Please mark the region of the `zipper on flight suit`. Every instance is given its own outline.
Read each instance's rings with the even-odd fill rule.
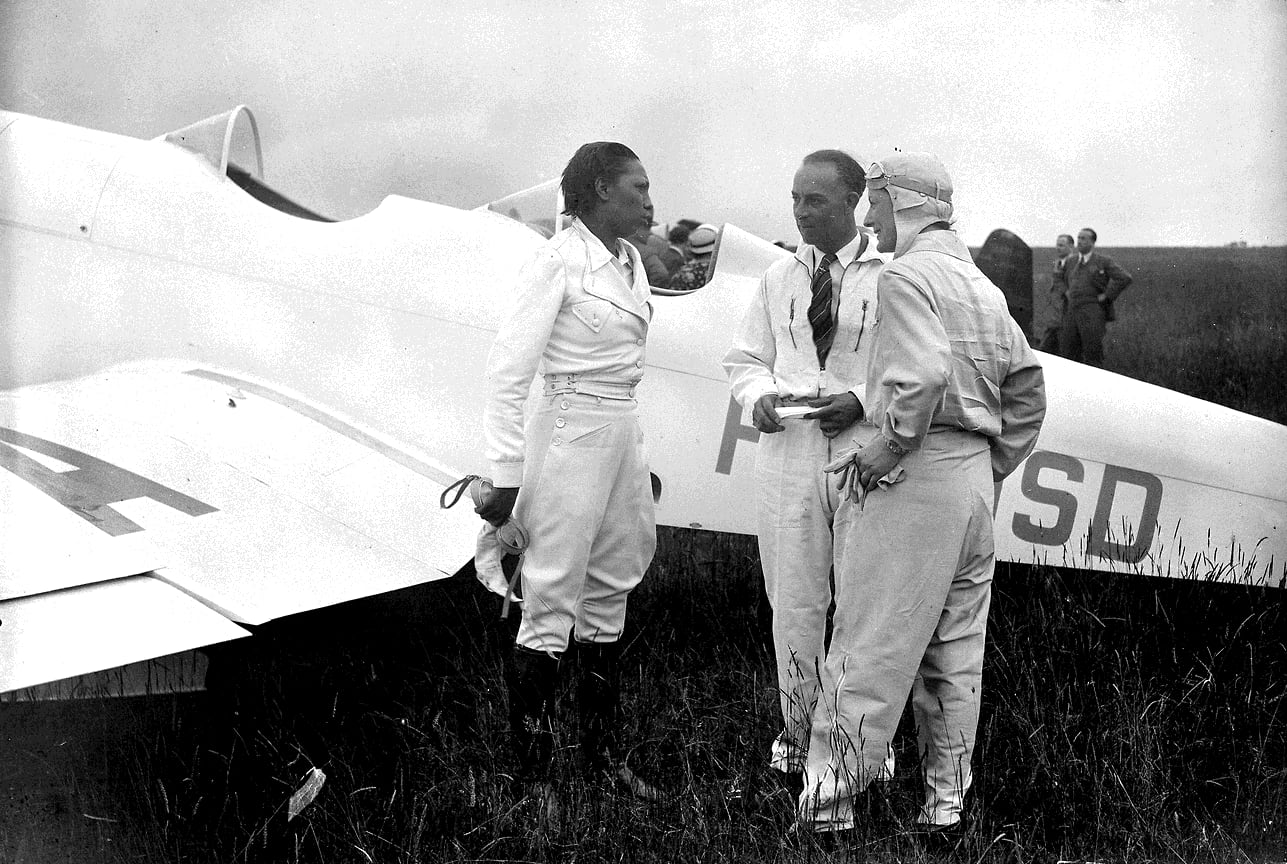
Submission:
[[[793,326],[795,307],[795,298],[792,296],[790,303],[788,329],[793,345],[793,349],[798,351],[798,346],[796,343]]]

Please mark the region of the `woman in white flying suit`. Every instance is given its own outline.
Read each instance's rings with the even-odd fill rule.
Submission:
[[[864,223],[876,231],[879,250],[895,253],[878,279],[878,315],[865,404],[878,432],[833,469],[845,468],[849,497],[839,508],[852,511],[837,542],[836,570],[853,576],[839,585],[832,646],[824,664],[821,700],[815,712],[799,816],[803,827],[822,832],[853,827],[861,794],[881,770],[900,715],[911,692],[925,774],[925,801],[918,821],[931,833],[960,831],[963,798],[971,783],[971,760],[977,726],[986,623],[995,558],[992,520],[993,482],[1007,476],[1033,449],[1045,412],[1043,373],[1022,331],[1009,314],[1004,296],[975,266],[967,248],[950,227],[952,183],[941,163],[929,154],[897,153],[867,171],[870,208]]]
[[[523,561],[523,613],[511,662],[507,667],[510,713],[525,794],[540,799],[547,818],[558,818],[558,798],[549,780],[553,747],[552,708],[562,656],[575,636],[581,674],[578,689],[583,766],[590,775],[610,775],[638,796],[653,798],[656,793],[626,766],[615,744],[619,646],[629,592],[639,583],[656,549],[654,507],[634,392],[643,375],[646,338],[651,315],[650,290],[639,252],[623,238],[651,225],[653,211],[646,172],[634,153],[620,143],[596,142],[579,147],[562,175],[562,190],[571,225],[546,242],[519,275],[513,309],[496,336],[487,365],[489,395],[484,418],[485,441],[495,492],[477,511],[486,520],[499,526],[513,512],[531,537]],[[524,424],[524,405],[539,365],[544,375],[544,396]]]

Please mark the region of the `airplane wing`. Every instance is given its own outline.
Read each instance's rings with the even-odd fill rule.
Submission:
[[[122,366],[70,381],[32,386],[0,394],[0,503],[5,554],[0,574],[0,692],[246,635],[238,623],[252,624],[450,576],[471,557],[479,522],[469,507],[441,510],[438,496],[457,476],[452,470],[308,399],[241,374],[197,364],[157,362]]]

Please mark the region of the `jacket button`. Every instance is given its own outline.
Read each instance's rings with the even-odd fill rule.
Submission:
[[[640,346],[644,345],[644,339],[640,338],[636,340],[636,345]]]
[[[552,442],[553,446],[558,446],[562,443],[560,437],[555,437]]]
[[[637,368],[642,368],[644,362],[640,361],[636,361],[635,364]]]
[[[556,419],[555,423],[556,427],[561,428],[565,426],[565,422],[564,418],[560,417],[561,418]]]
[[[565,399],[563,402],[562,400],[560,407],[562,410],[566,410],[570,407],[568,402]]]

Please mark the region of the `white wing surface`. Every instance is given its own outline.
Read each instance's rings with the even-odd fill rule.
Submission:
[[[192,364],[150,363],[112,369],[76,380],[26,387],[0,396],[0,459],[8,469],[0,486],[0,511],[27,514],[6,530],[3,581],[0,585],[0,644],[6,661],[0,671],[0,691],[26,686],[52,672],[76,672],[119,665],[108,644],[126,650],[127,662],[244,634],[231,621],[253,624],[449,576],[471,557],[478,521],[467,506],[443,511],[438,497],[454,478],[450,470],[304,398],[243,376]],[[81,621],[96,614],[123,636],[112,640],[99,626],[41,628],[41,621]],[[77,653],[95,657],[93,666],[74,667]],[[66,560],[56,572],[41,567],[46,559]],[[49,638],[63,645],[60,652],[49,652]]]

